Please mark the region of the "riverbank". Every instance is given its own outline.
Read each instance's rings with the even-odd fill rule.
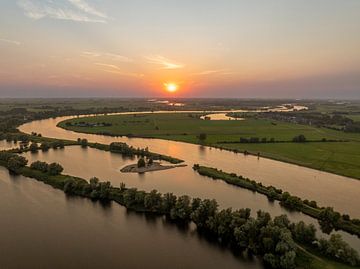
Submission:
[[[135,148],[125,143],[114,142],[108,145],[104,144],[88,142],[86,139],[82,139],[78,138],[76,141],[72,140],[51,138],[34,135],[30,135],[22,133],[13,133],[8,135],[11,136],[11,141],[22,142],[26,140],[26,147],[18,147],[8,150],[9,152],[16,153],[21,153],[31,151],[36,152],[40,150],[45,152],[51,148],[55,149],[62,148],[66,146],[71,146],[78,145],[84,147],[84,148],[89,147],[105,151],[108,151],[113,153],[117,153],[132,157],[135,156],[144,156],[150,158],[154,160],[161,160],[169,162],[173,164],[178,164],[184,162],[183,160],[174,157],[156,153],[150,151],[146,148]],[[33,149],[29,146],[34,143],[34,147]]]
[[[167,194],[163,195],[155,191],[148,193],[134,189],[129,189],[120,184],[120,188],[113,187],[107,182],[100,182],[95,178],[90,179],[90,183],[81,178],[64,175],[52,175],[24,166],[16,169],[16,173],[41,181],[65,192],[70,195],[75,195],[94,200],[113,201],[118,203],[133,211],[167,216],[172,222],[183,223],[194,222],[198,229],[196,230],[212,240],[216,239],[222,242],[222,246],[226,242],[234,247],[241,252],[247,250],[267,260],[265,253],[271,254],[272,248],[267,248],[266,253],[258,249],[264,247],[259,234],[244,233],[239,239],[234,235],[237,228],[229,226],[220,220],[227,215],[231,218],[238,218],[243,219],[245,223],[241,221],[238,228],[243,227],[244,224],[251,225],[255,224],[266,229],[276,229],[271,234],[280,233],[278,237],[271,240],[278,240],[283,245],[287,245],[290,249],[286,248],[285,252],[281,253],[277,252],[275,258],[286,257],[288,262],[296,262],[297,266],[304,268],[330,268],[334,265],[340,265],[335,268],[353,268],[342,263],[331,261],[324,257],[319,257],[314,255],[310,256],[306,252],[302,253],[301,249],[297,249],[291,242],[291,233],[296,233],[295,230],[287,230],[292,229],[290,223],[286,224],[280,230],[276,228],[279,220],[272,222],[270,217],[267,213],[263,212],[254,219],[250,217],[250,210],[242,209],[232,212],[231,209],[218,211],[216,201],[212,200],[208,200],[192,199],[186,196],[177,197],[171,194]],[[242,240],[255,236],[252,240],[259,241],[254,249],[250,245],[244,245],[245,248],[236,245],[230,244],[233,240]],[[229,234],[218,233],[218,225],[222,225],[226,229],[231,229]],[[293,254],[285,254],[294,249],[300,256],[293,256]],[[216,219],[220,221],[218,224],[208,225]],[[290,237],[286,239],[280,236],[283,232]],[[0,165],[7,167],[7,163],[0,160]],[[314,257],[317,259],[316,266],[313,266]],[[281,266],[277,268],[285,268]]]
[[[354,219],[351,220],[350,216],[346,214],[342,215],[329,207],[319,207],[316,201],[301,200],[301,198],[294,196],[287,192],[272,186],[266,186],[253,180],[239,176],[233,173],[227,173],[215,168],[202,166],[195,164],[192,168],[200,174],[217,180],[222,180],[229,184],[248,189],[250,190],[267,196],[269,200],[275,200],[280,201],[280,204],[286,208],[292,210],[297,210],[318,220],[320,225],[324,230],[326,232],[330,233],[333,229],[342,230],[360,237],[360,220]]]
[[[120,171],[124,173],[144,173],[154,171],[158,171],[171,169],[179,167],[184,167],[187,165],[163,165],[158,162],[154,162],[151,164],[147,164],[143,167],[138,167],[138,165],[136,164],[131,164],[126,166],[122,168],[121,169]]]

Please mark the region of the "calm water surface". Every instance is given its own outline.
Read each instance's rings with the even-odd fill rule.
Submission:
[[[287,214],[292,221],[298,221],[302,220],[307,223],[312,223],[317,227],[319,236],[327,237],[320,230],[317,220],[298,212],[293,212],[286,210],[280,206],[278,202],[269,202],[266,196],[259,194],[234,186],[202,176],[192,170],[191,166],[147,173],[143,174],[131,173],[121,173],[120,170],[125,165],[136,163],[137,159],[124,158],[121,154],[117,154],[90,148],[85,149],[78,146],[71,146],[64,149],[54,150],[50,150],[47,152],[39,152],[35,154],[28,152],[23,155],[31,162],[38,160],[50,162],[57,162],[62,164],[64,168],[64,173],[88,179],[94,176],[98,177],[102,181],[109,180],[113,186],[119,186],[122,181],[129,187],[136,187],[141,190],[150,191],[156,188],[160,193],[172,192],[178,196],[186,194],[192,197],[209,198],[217,200],[221,208],[226,208],[231,207],[235,209],[247,207],[252,209],[253,215],[259,210],[263,210],[269,212],[274,216],[283,214]],[[352,236],[346,233],[339,232],[352,246],[360,251],[360,241],[356,236]]]
[[[18,144],[13,142],[14,141],[7,142],[9,141],[4,140],[0,140],[0,151],[3,150],[8,150],[18,147]]]
[[[223,249],[199,237],[192,226],[187,231],[168,223],[162,218],[145,217],[145,215],[129,213],[122,207],[114,203],[107,206],[92,202],[88,199],[74,198],[69,198],[62,192],[40,182],[20,176],[11,176],[6,169],[0,167],[0,229],[1,233],[0,256],[0,268],[28,268],[148,268],[241,268],[258,269],[263,268],[260,262],[255,259],[251,261],[235,256],[228,250]]]
[[[81,134],[66,130],[56,127],[57,123],[72,117],[60,117],[58,118],[31,122],[20,126],[20,130],[27,133],[34,131],[40,133],[44,136],[58,138],[75,140],[79,137],[86,138],[90,141],[108,144],[115,141],[125,142],[135,147],[148,147],[152,151],[176,157],[184,160],[190,166],[196,163],[221,169],[228,172],[234,172],[238,174],[261,182],[266,185],[272,185],[287,191],[304,199],[315,200],[321,205],[328,206],[332,206],[337,210],[343,213],[348,213],[355,218],[360,218],[360,207],[357,206],[360,193],[360,180],[354,179],[312,169],[264,158],[258,158],[254,156],[246,156],[222,150],[180,142],[169,141],[158,139],[150,139],[102,136],[101,135]],[[204,185],[204,192],[215,194],[227,199],[228,192],[223,193],[215,188],[206,189]],[[193,185],[186,186],[185,182],[181,189],[187,190],[191,189]],[[178,173],[177,180],[184,177],[183,173]],[[199,184],[202,186],[201,182],[198,183],[192,182],[192,184]],[[169,187],[174,183],[168,182]]]

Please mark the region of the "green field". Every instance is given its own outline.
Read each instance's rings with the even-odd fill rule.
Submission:
[[[360,178],[360,134],[349,133],[311,126],[280,122],[266,119],[247,118],[243,121],[206,121],[199,119],[197,114],[181,113],[169,113],[167,114],[152,114],[101,116],[69,120],[72,124],[80,122],[93,123],[111,122],[112,126],[104,127],[93,127],[67,126],[65,122],[59,123],[61,127],[84,133],[105,133],[115,135],[121,135],[151,137],[195,143],[200,143],[198,135],[202,133],[208,134],[204,144],[222,147],[228,149],[242,151],[246,150],[255,154],[259,152],[263,156],[334,173],[356,178]],[[278,141],[291,141],[293,137],[302,133],[309,140],[321,140],[322,138],[338,140],[347,140],[348,142],[272,143],[259,144],[219,143],[223,141],[239,141],[239,137],[246,137],[273,138]]]

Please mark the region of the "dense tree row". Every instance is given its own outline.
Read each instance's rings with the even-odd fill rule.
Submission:
[[[273,138],[267,139],[266,137],[262,138],[256,137],[252,137],[248,138],[240,137],[240,143],[274,143],[275,141],[275,139]]]
[[[56,163],[47,164],[46,162],[36,161],[30,165],[30,168],[40,171],[44,173],[48,173],[51,175],[58,175],[62,173],[63,169],[63,168],[60,164]]]
[[[353,122],[346,124],[344,127],[344,131],[347,132],[360,133],[360,122]]]
[[[280,204],[288,209],[300,211],[317,219],[324,233],[330,233],[334,230],[340,229],[360,237],[360,220],[356,219],[352,219],[347,215],[342,215],[338,212],[334,211],[332,207],[319,207],[315,201],[303,200],[300,198],[282,190],[274,187],[275,186],[265,186],[261,183],[232,173],[227,173],[215,168],[206,167],[195,164],[193,169],[202,175],[210,177],[214,179],[220,179],[230,184],[251,190],[266,195],[270,201],[276,200],[280,201]]]
[[[335,113],[334,114],[317,112],[311,111],[303,111],[299,112],[288,112],[284,113],[280,112],[269,112],[263,113],[259,116],[277,120],[287,122],[302,124],[311,125],[319,127],[338,126],[344,127],[345,126],[353,123],[353,120],[342,115]]]
[[[291,140],[294,142],[298,143],[302,143],[307,142],[307,140],[305,136],[301,134],[296,136]]]
[[[244,144],[251,144],[272,143],[287,143],[291,142],[295,143],[314,142],[346,142],[349,140],[333,139],[329,139],[325,138],[314,140],[309,140],[303,135],[301,134],[294,137],[290,140],[275,140],[275,138],[270,138],[262,137],[264,138],[256,137],[252,137],[248,138],[242,137],[237,141],[228,141],[230,140],[222,141],[218,141],[215,143],[220,144],[235,144],[239,143]]]
[[[184,161],[172,157],[151,152],[147,148],[141,149],[143,148],[135,148],[125,143],[119,142],[114,142],[109,145],[109,148],[111,152],[123,154],[123,155],[133,157],[133,156],[146,157],[153,160],[164,160],[173,163],[179,163]]]
[[[21,168],[26,166],[28,162],[28,161],[25,157],[15,154],[4,151],[0,151],[0,164],[7,167],[11,172],[16,172]]]

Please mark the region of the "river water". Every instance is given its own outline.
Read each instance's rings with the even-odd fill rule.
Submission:
[[[8,150],[18,147],[18,144],[13,142],[14,141],[9,141],[11,142],[4,140],[0,140],[0,151],[3,150]]]
[[[96,176],[102,181],[110,181],[113,186],[119,186],[121,182],[125,183],[127,187],[135,187],[141,190],[150,191],[155,189],[162,193],[171,192],[178,196],[186,194],[192,197],[198,197],[204,199],[208,198],[217,200],[220,208],[226,208],[230,207],[237,209],[246,207],[251,209],[254,216],[258,210],[263,210],[269,212],[273,216],[287,214],[290,220],[297,222],[302,220],[306,223],[313,223],[318,231],[318,236],[323,237],[327,237],[327,235],[321,233],[317,220],[301,213],[287,210],[280,206],[278,202],[269,202],[266,196],[259,194],[234,186],[202,176],[192,170],[191,166],[177,168],[141,174],[133,173],[123,173],[119,170],[125,166],[131,164],[136,163],[137,159],[124,158],[121,154],[113,153],[90,148],[82,148],[79,146],[71,146],[64,149],[52,150],[45,152],[32,153],[28,152],[24,154],[30,163],[38,160],[42,161],[59,163],[65,168],[63,173],[87,179]],[[351,246],[360,251],[360,240],[356,237],[343,232],[336,232],[341,234],[343,237]]]
[[[237,208],[248,207],[252,209],[253,213],[260,209],[270,212],[273,216],[283,214],[287,214],[292,221],[302,220],[308,223],[314,223],[319,230],[317,221],[303,214],[296,212],[290,212],[280,207],[277,202],[270,203],[265,196],[255,193],[198,175],[191,168],[194,163],[215,167],[230,172],[234,172],[262,182],[267,185],[274,185],[301,197],[318,201],[322,205],[333,206],[336,210],[349,213],[353,217],[360,217],[360,211],[357,205],[357,198],[360,193],[360,186],[358,180],[268,159],[242,155],[222,150],[185,143],[154,139],[149,139],[118,137],[112,137],[77,133],[56,127],[57,123],[70,117],[59,118],[36,121],[22,125],[19,129],[27,133],[36,132],[48,137],[74,140],[79,137],[86,138],[90,141],[107,144],[116,141],[125,142],[135,147],[148,147],[152,151],[173,156],[184,160],[188,166],[179,168],[142,174],[124,174],[119,171],[123,166],[136,162],[136,159],[125,158],[120,155],[89,148],[85,149],[78,146],[74,146],[59,150],[52,150],[35,154],[28,153],[24,154],[30,161],[41,160],[49,162],[58,162],[64,166],[64,173],[89,179],[94,176],[98,177],[102,180],[108,180],[115,186],[119,186],[120,182],[124,182],[128,186],[148,191],[156,189],[163,193],[172,192],[178,195],[188,194],[193,197],[208,198],[215,198],[219,203],[221,208],[230,207]],[[161,238],[179,236],[180,243],[173,239],[174,247],[171,251],[178,252],[174,249],[189,249],[193,246],[180,245],[190,234],[195,246],[200,242],[203,249],[190,253],[179,253],[178,258],[185,257],[196,260],[197,266],[213,268],[227,264],[225,268],[231,268],[235,266],[242,268],[258,268],[262,266],[256,261],[252,263],[236,258],[228,251],[219,251],[219,247],[203,242],[196,236],[192,230],[184,232],[167,225],[160,218],[150,222],[156,226],[147,227],[148,223],[142,216],[130,217],[121,206],[113,205],[102,213],[103,208],[90,202],[79,199],[65,199],[63,194],[56,191],[57,195],[61,195],[65,201],[66,207],[76,207],[80,202],[79,209],[85,205],[96,211],[89,213],[86,207],[84,214],[99,214],[104,218],[103,222],[111,222],[113,218],[126,227],[118,227],[114,233],[121,233],[133,226],[139,229],[143,229],[140,234],[151,233],[154,228],[159,229],[156,235],[144,236],[142,244],[149,246],[149,241],[166,240]],[[124,262],[129,263],[129,268],[142,268],[142,264],[131,259],[134,252],[140,255],[147,250],[140,248],[139,252],[133,249],[137,244],[125,240],[125,244],[132,249]],[[360,252],[360,240],[356,237],[343,232],[339,232],[351,246]],[[220,257],[216,258],[219,263],[202,264],[207,255],[216,256],[211,252],[214,248]],[[165,250],[161,247],[151,247],[152,255],[157,256]],[[193,266],[182,260],[177,263],[180,268],[189,268]],[[165,267],[166,259],[161,265],[159,260],[148,264]],[[112,212],[109,219],[103,216],[107,212]],[[67,221],[73,216],[63,216],[63,221]],[[205,253],[195,257],[200,250]],[[167,235],[168,229],[175,234]],[[52,210],[51,202],[48,211]],[[107,235],[103,236],[109,240]],[[73,240],[68,238],[69,242]]]
[[[48,137],[75,140],[79,137],[88,139],[88,141],[109,144],[114,141],[125,142],[135,147],[143,148],[148,147],[151,151],[176,157],[184,160],[188,167],[182,170],[189,171],[194,163],[218,168],[228,172],[234,172],[238,174],[263,183],[265,185],[272,185],[287,191],[304,199],[314,200],[318,202],[320,206],[333,206],[337,211],[350,214],[353,218],[360,218],[360,209],[357,205],[360,192],[360,180],[350,178],[278,161],[265,158],[258,158],[254,156],[246,156],[223,150],[186,143],[155,139],[116,137],[88,134],[81,134],[59,128],[55,125],[62,121],[72,117],[59,117],[59,118],[34,121],[23,125],[19,128],[22,132],[29,133],[33,131]],[[184,177],[182,173],[173,172],[173,170],[169,170],[170,178]],[[218,189],[214,188],[210,190],[205,191],[209,193],[219,193]],[[193,177],[194,175],[187,171],[187,177]],[[185,182],[183,188],[190,189],[192,185],[187,187]],[[223,193],[222,196],[227,196],[227,193]]]
[[[134,268],[148,268],[152,269],[163,268],[242,268],[259,269],[264,267],[257,259],[250,260],[235,256],[229,251],[209,242],[198,236],[193,227],[182,229],[172,224],[159,217],[145,217],[145,215],[127,212],[125,208],[114,203],[105,206],[83,198],[69,198],[61,191],[26,177],[9,175],[8,171],[0,166],[0,232],[1,236],[0,253],[0,267],[8,269],[33,268]]]

